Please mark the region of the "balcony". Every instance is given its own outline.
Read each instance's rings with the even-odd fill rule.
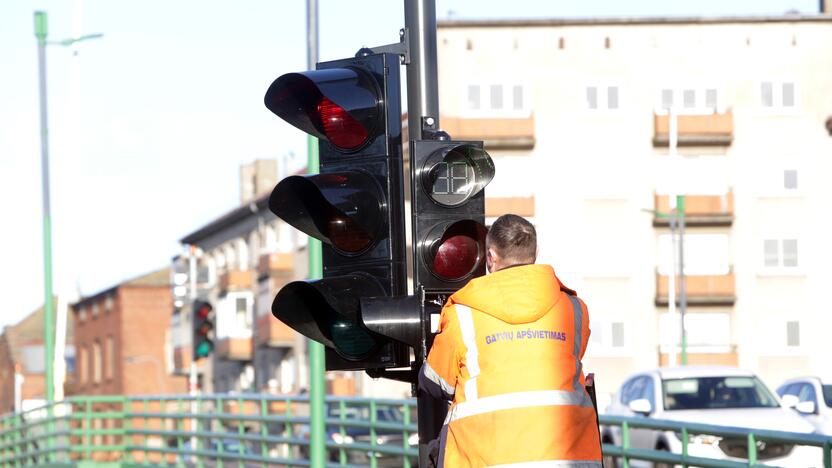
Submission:
[[[732,305],[736,302],[735,276],[732,270],[727,274],[723,275],[686,275],[686,288],[687,304],[700,306],[719,305]],[[657,306],[668,306],[668,277],[656,272],[656,293],[655,302]],[[678,300],[679,289],[677,281],[676,295]]]
[[[512,213],[520,216],[531,217],[535,216],[535,199],[533,195],[529,197],[486,197],[485,202],[485,217],[497,217],[507,213]]]
[[[682,146],[729,146],[733,139],[733,115],[731,111],[701,115],[677,115],[677,145]],[[664,147],[669,145],[669,115],[654,114],[654,131],[653,146],[658,147]]]
[[[216,352],[218,357],[228,360],[249,361],[252,359],[252,342],[251,338],[221,338],[216,345]]]
[[[271,347],[293,347],[296,332],[288,326],[270,314],[266,314],[257,318],[256,325],[255,341],[257,345],[265,345]]]
[[[292,253],[279,253],[275,252],[261,255],[258,264],[258,276],[261,277],[268,276],[275,273],[280,274],[291,274],[294,270],[294,258]]]
[[[714,365],[737,366],[739,365],[736,345],[728,345],[723,352],[716,352],[706,347],[689,346],[687,349],[687,361],[688,365]],[[677,348],[676,364],[670,364],[668,354],[659,349],[658,354],[660,367],[672,365],[679,365],[681,362],[681,351]]]
[[[685,222],[687,226],[731,226],[734,215],[733,211],[734,205],[733,193],[731,191],[722,195],[685,195]],[[670,213],[669,196],[655,194],[655,211],[661,213]],[[662,216],[654,216],[653,226],[669,226],[669,218]]]
[[[253,286],[252,272],[249,270],[229,270],[221,275],[219,279],[219,286],[221,291],[250,290]]]
[[[440,123],[443,129],[455,140],[483,140],[486,149],[532,149],[535,144],[535,126],[534,115],[520,118],[467,118],[442,116]]]

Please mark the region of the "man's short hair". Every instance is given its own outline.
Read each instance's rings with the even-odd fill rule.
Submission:
[[[494,248],[499,256],[509,263],[535,263],[537,250],[536,231],[533,225],[522,217],[512,214],[507,214],[500,217],[493,223],[486,236],[486,246]]]

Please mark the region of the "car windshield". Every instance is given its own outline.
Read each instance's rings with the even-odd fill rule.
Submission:
[[[715,409],[724,408],[746,408],[779,407],[778,403],[770,392],[756,377],[746,376],[726,376],[722,377],[708,377],[673,379],[663,380],[664,405],[666,410]]]
[[[832,408],[832,384],[823,384],[822,387],[823,396],[827,406],[831,408]]]
[[[403,421],[403,414],[398,408],[388,407],[376,407],[376,420],[378,421],[398,423]],[[365,406],[360,407],[350,406],[343,407],[343,419],[348,420],[370,420],[370,408]],[[341,414],[341,407],[332,405],[334,406],[329,406],[328,413],[328,417],[334,419],[342,419]]]

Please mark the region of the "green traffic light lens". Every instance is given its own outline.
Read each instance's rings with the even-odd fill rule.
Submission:
[[[196,358],[201,358],[209,356],[213,348],[212,344],[208,341],[204,341],[199,343],[196,349]]]
[[[340,354],[349,359],[361,359],[375,349],[377,345],[377,341],[369,332],[346,320],[336,320],[331,325],[330,331],[333,343]]]

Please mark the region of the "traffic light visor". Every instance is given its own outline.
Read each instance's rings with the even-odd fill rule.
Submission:
[[[357,274],[329,278],[313,281],[298,281],[290,283],[280,290],[272,304],[272,312],[275,317],[300,333],[333,349],[342,357],[349,360],[358,361],[367,357],[383,344],[379,337],[365,328],[361,323],[360,304],[360,297],[385,295],[382,286],[374,279],[366,275]]]
[[[370,174],[359,171],[322,174],[310,176],[293,176],[283,179],[274,189],[269,200],[269,209],[289,224],[303,232],[330,245],[337,250],[347,255],[357,255],[372,247],[380,236],[379,232],[384,220],[384,195],[378,183]]]
[[[328,69],[286,74],[277,78],[267,90],[264,100],[266,107],[284,120],[303,131],[321,139],[328,141],[338,148],[345,151],[354,151],[362,147],[376,135],[381,115],[380,91],[374,79],[366,71],[356,68],[334,68]]]
[[[493,179],[495,172],[493,161],[486,151],[476,146],[468,144],[449,144],[434,151],[426,160],[420,171],[420,178],[423,184],[423,188],[434,202],[440,205],[450,207],[462,205],[479,192]]]
[[[462,280],[483,269],[485,256],[485,242],[486,228],[477,221],[468,219],[449,223],[442,223],[433,228],[425,241],[427,245],[423,252],[429,257],[424,260],[431,266],[432,273],[441,279],[449,281],[457,281]]]

